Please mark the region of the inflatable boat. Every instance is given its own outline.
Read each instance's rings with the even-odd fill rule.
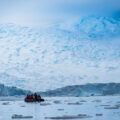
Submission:
[[[33,96],[26,96],[24,100],[26,102],[43,102],[45,100],[39,96],[35,99],[35,97]]]

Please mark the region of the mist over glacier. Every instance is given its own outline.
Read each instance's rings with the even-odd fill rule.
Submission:
[[[96,0],[92,0],[92,3],[87,1],[84,3],[76,0],[76,2],[53,2],[54,4],[50,3],[49,0],[46,3],[42,1],[32,0],[29,2],[20,2],[20,0],[17,4],[14,0],[10,5],[5,4],[9,2],[6,0],[5,2],[1,2],[6,6],[2,6],[0,14],[0,57],[0,83],[4,83],[5,85],[16,86],[20,88],[28,89],[33,90],[44,90],[53,89],[69,85],[83,84],[88,83],[100,83],[115,82],[119,82],[120,74],[119,75],[120,67],[120,9],[118,5],[119,1],[114,2],[111,6],[107,0],[100,2]],[[101,10],[98,6],[104,7]],[[7,6],[8,10],[5,9]],[[43,4],[43,8],[41,7]]]

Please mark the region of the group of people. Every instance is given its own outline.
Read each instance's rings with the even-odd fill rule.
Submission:
[[[26,98],[27,100],[40,101],[41,100],[41,96],[39,95],[36,94],[38,93],[33,93],[35,94],[27,95]]]

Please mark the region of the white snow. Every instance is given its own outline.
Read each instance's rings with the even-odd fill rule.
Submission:
[[[4,100],[0,98],[0,120],[12,120],[12,116],[14,116],[14,115],[19,116],[16,119],[20,119],[24,120],[29,118],[29,120],[36,120],[62,119],[75,119],[98,120],[119,120],[120,118],[120,96],[99,96],[95,97],[46,97],[45,99],[46,101],[42,103],[25,103],[22,98],[19,100],[14,98],[9,100],[7,100],[5,97],[4,101],[1,100]],[[23,118],[19,118],[20,115]],[[107,106],[107,110],[106,108]]]

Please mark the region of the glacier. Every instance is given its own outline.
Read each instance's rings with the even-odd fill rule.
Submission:
[[[19,25],[13,23],[5,24],[0,24],[0,50],[1,48],[0,55],[3,57],[0,57],[0,67],[1,65],[0,74],[0,83],[4,84],[32,90],[41,90],[54,89],[58,87],[62,87],[68,85],[84,84],[90,82],[96,82],[101,83],[105,81],[110,82],[119,82],[120,58],[120,51],[119,47],[120,43],[119,41],[120,35],[119,27],[120,29],[120,19],[119,15],[114,15],[107,17],[91,15],[90,16],[86,16],[78,18],[74,21],[66,23],[53,24],[52,26],[42,29],[38,28]]]
[[[120,42],[120,13],[119,0],[112,1],[102,0],[94,0],[90,2],[74,1],[58,1],[54,0],[50,4],[49,0],[45,2],[36,0],[26,1],[21,1],[17,2],[13,0],[11,3],[7,1],[1,1],[0,8],[0,74],[0,83],[9,86],[15,86],[19,88],[34,91],[41,91],[52,90],[70,85],[80,85],[88,83],[108,83],[112,82],[119,83],[120,73],[119,75],[120,67],[120,48],[119,50]]]

